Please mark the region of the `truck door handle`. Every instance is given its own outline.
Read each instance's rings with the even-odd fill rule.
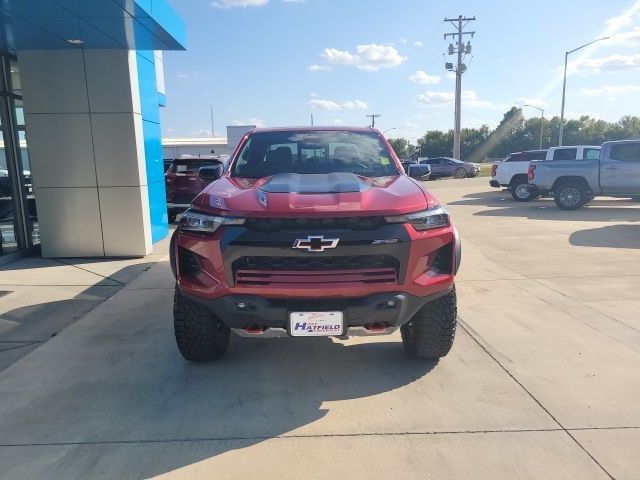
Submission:
[[[619,168],[620,167],[613,165],[609,165],[611,166],[604,167],[608,170],[615,170]]]

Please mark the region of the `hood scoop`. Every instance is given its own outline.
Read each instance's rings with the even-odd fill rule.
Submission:
[[[276,174],[260,187],[262,191],[270,193],[318,194],[362,192],[368,189],[370,186],[359,177],[352,173],[344,172],[324,174],[306,174],[286,173]]]

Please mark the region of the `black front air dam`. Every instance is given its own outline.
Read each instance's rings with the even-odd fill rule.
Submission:
[[[330,311],[340,311],[344,313],[344,324],[345,328],[376,323],[385,323],[391,327],[398,327],[408,322],[422,306],[449,293],[450,288],[429,296],[417,297],[402,292],[382,293],[359,298],[295,299],[269,299],[254,295],[229,295],[213,300],[190,295],[184,296],[210,309],[225,324],[231,328],[241,329],[251,325],[288,329],[289,312]],[[393,301],[393,306],[388,305]]]

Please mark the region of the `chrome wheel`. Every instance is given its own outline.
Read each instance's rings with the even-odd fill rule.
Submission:
[[[562,204],[568,207],[575,207],[580,203],[581,199],[581,194],[579,190],[573,187],[567,187],[561,190],[559,197]]]
[[[520,199],[527,199],[531,194],[528,184],[520,184],[515,187],[514,192],[516,196]]]

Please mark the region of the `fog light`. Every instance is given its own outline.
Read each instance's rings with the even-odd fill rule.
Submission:
[[[387,302],[387,306],[391,308],[396,306],[396,301],[394,300],[390,300],[388,301]]]
[[[245,304],[247,303],[240,302],[236,304],[237,308],[240,309],[245,309],[247,305]]]

